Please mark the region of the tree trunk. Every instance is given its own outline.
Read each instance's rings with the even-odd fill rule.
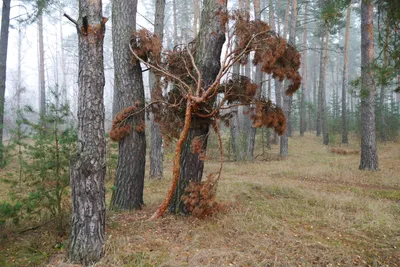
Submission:
[[[315,44],[315,50],[313,54],[313,104],[315,111],[313,115],[314,117],[313,129],[317,131],[317,137],[318,135],[318,124],[317,120],[315,120],[318,116],[318,111],[316,107],[318,107],[318,101],[317,97],[318,91],[318,83],[317,79],[318,77],[317,72],[318,68],[317,67],[318,63],[317,54],[316,49],[317,51],[317,44]],[[322,52],[321,50],[321,54],[322,56]]]
[[[271,149],[271,130],[268,128],[266,128],[266,141],[267,149]],[[270,74],[268,80],[268,85],[267,98],[270,99],[271,99],[271,91],[272,87],[271,89],[272,76]]]
[[[300,111],[300,135],[303,136],[306,130],[306,116],[305,101],[306,95],[305,91],[310,89],[308,88],[307,87],[307,79],[308,81],[307,72],[307,28],[306,24],[304,24],[303,37],[303,46],[302,65],[301,63],[302,71],[302,88],[301,92]],[[308,16],[307,11],[308,13],[308,2],[305,3],[304,12],[304,21],[307,21]]]
[[[361,94],[361,152],[360,169],[379,170],[376,140],[375,113],[375,87],[373,77],[373,70],[372,65],[374,58],[373,27],[373,6],[372,1],[362,0],[361,5]]]
[[[200,15],[200,11],[199,0],[194,0],[194,19],[193,30],[195,37],[198,33],[198,23]]]
[[[348,144],[348,138],[347,117],[347,107],[346,103],[347,91],[348,67],[348,60],[349,54],[348,56],[349,48],[349,42],[350,24],[351,6],[347,7],[346,26],[345,38],[344,57],[343,74],[342,85],[342,137],[342,143],[344,144]]]
[[[295,45],[297,14],[297,0],[292,0],[291,13],[291,22],[289,34],[289,42],[293,45]],[[287,96],[289,95],[284,94],[283,99],[283,109],[286,119],[286,120],[289,124],[291,117],[291,102],[292,96]],[[288,137],[289,135],[288,130],[280,137],[280,156],[284,157],[288,156]]]
[[[250,125],[248,133],[247,146],[247,158],[250,162],[254,160],[254,151],[256,132],[256,128],[251,125]],[[261,65],[260,63],[256,65],[255,82],[258,86],[257,91],[255,97],[255,99],[259,99],[261,95],[262,79],[263,74],[262,73],[261,69]],[[261,19],[261,13],[260,0],[254,0],[254,11],[256,21]]]
[[[2,13],[0,43],[0,166],[4,166],[3,142],[4,115],[5,96],[6,82],[7,59],[8,41],[9,32],[10,14],[10,0],[3,0]]]
[[[17,78],[16,88],[17,92],[16,91],[17,97],[17,112],[20,112],[21,110],[21,104],[22,84],[22,72],[21,68],[22,64],[22,41],[21,22],[19,22],[18,25],[18,49]],[[20,131],[20,125],[18,125],[19,129],[18,130],[18,134]]]
[[[281,93],[282,89],[282,82],[279,81],[279,79],[274,79],[275,100],[277,106],[281,107],[282,105]],[[274,29],[276,28],[275,26],[275,22],[274,15],[275,15],[274,8],[272,0],[269,0],[270,11],[269,16],[269,20],[271,28]],[[278,134],[275,131],[273,135],[274,136],[273,140],[273,144],[278,144],[279,138]],[[277,33],[280,34],[280,28],[279,21],[279,17],[277,17],[277,28]]]
[[[325,70],[326,66],[324,66],[324,53],[325,41],[325,37],[323,34],[321,37],[320,59],[320,77],[318,87],[318,100],[317,115],[316,136],[321,136],[321,123],[322,119],[323,99],[323,88],[325,81]]]
[[[203,88],[208,88],[214,81],[220,69],[220,58],[222,47],[225,41],[225,36],[224,25],[219,14],[220,10],[226,10],[226,3],[218,0],[205,0],[203,3],[203,8],[196,52],[196,62],[201,74],[203,82]],[[192,120],[192,125],[187,138],[183,146],[181,156],[179,181],[172,200],[168,208],[171,213],[188,213],[181,200],[185,188],[190,181],[201,181],[203,173],[204,163],[200,158],[200,154],[193,154],[191,150],[191,142],[193,138],[202,138],[203,142],[203,149],[205,152],[207,145],[207,140],[209,129],[209,122],[201,119],[194,116]]]
[[[382,142],[386,142],[387,140],[386,126],[385,119],[385,84],[382,84],[380,90],[379,105],[380,115],[379,113],[380,125],[380,138]],[[389,64],[388,49],[390,32],[389,21],[390,20],[386,19],[385,32],[385,36],[384,49],[383,54],[384,52],[383,68],[387,68]]]
[[[176,1],[178,0],[172,0],[173,12],[173,30],[174,46],[175,46],[179,43],[178,41],[177,24],[177,12]]]
[[[240,139],[240,126],[238,110],[239,110],[237,106],[233,107],[231,107],[231,113],[232,115],[229,121],[230,126],[231,138],[232,152],[234,156],[234,160],[237,161],[243,161],[244,159],[244,155],[243,150],[241,146]],[[237,63],[233,66],[233,75],[240,75],[240,65],[241,64]]]
[[[329,136],[327,131],[326,122],[327,118],[326,109],[326,71],[328,60],[328,56],[329,36],[329,32],[326,32],[326,37],[324,49],[324,53],[323,66],[321,66],[322,70],[322,76],[320,79],[319,89],[321,90],[321,101],[318,103],[321,103],[321,130],[323,138],[323,143],[324,145],[328,145],[329,141]]]
[[[41,11],[38,17],[38,28],[39,50],[39,77],[40,101],[39,105],[40,115],[43,116],[46,114],[46,94],[45,79],[45,75],[44,54],[44,50],[43,29],[43,17],[42,12],[44,11]]]
[[[105,218],[106,212],[104,179],[106,174],[106,149],[104,125],[104,103],[103,94],[105,81],[103,59],[103,42],[106,19],[102,19],[102,5],[101,0],[81,0],[79,4],[79,12],[80,16],[78,21],[79,49],[79,82],[78,115],[78,138],[77,153],[70,158],[70,180],[72,204],[72,228],[69,241],[68,257],[71,262],[87,265],[97,262],[102,257],[105,238]]]
[[[133,32],[135,31],[136,25],[137,0],[114,0],[112,7],[113,42],[114,68],[114,76],[115,88],[118,93],[117,98],[119,110],[132,106],[138,101],[142,108],[145,104],[142,71],[139,61],[134,64],[131,63],[131,53],[129,47],[130,40]],[[119,154],[113,193],[110,205],[110,209],[120,209],[125,210],[140,209],[143,204],[143,194],[145,171],[146,149],[146,142],[145,133],[136,131],[135,126],[144,123],[145,117],[144,111],[128,120],[132,125],[133,129],[131,133],[119,142]]]
[[[159,125],[153,120],[153,116],[151,116],[151,122],[150,120],[151,128],[151,132],[150,163],[150,178],[163,178],[163,155],[162,140],[162,136]],[[156,0],[156,7],[154,27],[154,33],[157,34],[162,43],[163,38],[164,24],[164,18],[165,0]],[[151,71],[149,74],[149,79],[150,91],[152,92],[154,88],[160,81],[160,77],[156,77]]]
[[[63,106],[64,105],[68,104],[67,84],[66,79],[67,74],[66,69],[66,63],[64,49],[64,43],[63,32],[62,21],[63,13],[61,7],[60,10],[60,25],[59,23],[60,31],[60,37],[61,57],[60,62],[62,74],[61,94],[61,98]]]

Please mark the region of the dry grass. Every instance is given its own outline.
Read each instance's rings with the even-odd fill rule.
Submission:
[[[157,221],[147,221],[165,196],[170,180],[171,163],[166,164],[166,179],[159,181],[146,181],[145,192],[145,206],[143,210],[135,212],[108,213],[105,256],[96,266],[337,266],[400,266],[400,143],[388,143],[379,147],[380,172],[358,171],[359,155],[340,155],[331,153],[329,148],[322,146],[320,140],[310,135],[290,139],[290,157],[284,160],[275,160],[278,149],[275,145],[266,157],[258,157],[254,163],[226,163],[217,193],[218,200],[230,206],[228,212],[205,220],[169,215]],[[49,266],[71,266],[59,263],[65,253],[62,249],[58,255],[51,257]],[[207,172],[215,171],[220,167],[217,161],[207,161]],[[346,149],[359,149],[354,145]],[[111,182],[107,187],[110,194]]]

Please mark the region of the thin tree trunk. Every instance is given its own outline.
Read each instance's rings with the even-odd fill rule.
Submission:
[[[290,5],[292,0],[287,0],[287,5],[285,11],[284,25],[283,34],[283,38],[287,38],[289,22],[289,17]]]
[[[224,25],[219,14],[220,10],[226,9],[226,4],[218,0],[205,0],[203,3],[203,8],[199,33],[197,40],[198,40],[196,55],[196,62],[201,74],[203,82],[203,88],[208,88],[214,81],[220,69],[220,57],[225,38]],[[206,151],[209,128],[209,124],[199,118],[193,117],[192,122],[192,126],[184,144],[181,154],[179,181],[172,200],[168,208],[171,213],[188,213],[182,202],[181,198],[187,185],[191,181],[201,181],[205,162],[201,160],[199,154],[193,154],[191,150],[191,141],[195,138],[202,138],[203,142],[203,150]]]
[[[59,24],[60,30],[60,40],[61,54],[61,58],[60,60],[62,75],[61,94],[62,104],[64,105],[68,104],[67,84],[66,79],[67,74],[66,69],[66,63],[64,49],[63,26],[62,28],[62,15],[63,17],[62,9],[60,9],[60,26]]]
[[[153,116],[151,116],[151,122],[150,120],[151,128],[151,132],[150,163],[150,178],[163,178],[163,155],[162,140],[162,136],[159,125],[154,121]],[[162,43],[163,38],[165,9],[165,0],[156,0],[156,7],[154,27],[154,33],[157,34]],[[155,87],[160,82],[160,77],[155,76],[151,71],[149,74],[149,79],[150,91],[152,92]]]
[[[373,72],[372,65],[374,58],[373,27],[373,5],[372,1],[362,0],[361,5],[361,152],[360,169],[379,170],[378,163],[378,158],[376,140],[375,113],[375,87],[373,77]]]
[[[43,24],[43,17],[42,12],[41,12],[38,17],[38,28],[39,50],[39,77],[40,101],[39,105],[40,115],[43,116],[46,114],[46,97],[45,76],[45,72],[44,55]]]
[[[297,14],[297,0],[292,0],[291,11],[291,22],[289,34],[289,42],[293,45],[295,45],[296,30]],[[289,123],[291,119],[291,102],[292,96],[287,96],[289,95],[284,94],[283,99],[283,110],[285,114],[286,120]],[[288,156],[288,137],[289,135],[288,130],[280,137],[280,156],[284,157]]]
[[[175,46],[179,43],[178,41],[177,24],[177,6],[176,1],[178,0],[172,0],[173,12],[173,30],[174,46]]]
[[[68,257],[71,262],[81,263],[86,266],[97,262],[103,254],[105,235],[105,220],[106,210],[104,181],[106,173],[106,147],[104,125],[104,101],[103,97],[104,87],[103,42],[106,19],[102,18],[102,5],[101,0],[80,0],[79,7],[78,31],[79,41],[79,82],[78,115],[78,143],[76,153],[70,160],[70,180],[72,204],[72,227],[69,242]]]
[[[256,132],[256,128],[251,125],[250,125],[248,133],[247,148],[247,158],[250,162],[254,160],[254,151]],[[257,64],[256,69],[255,78],[255,82],[258,86],[257,91],[255,97],[255,99],[259,99],[261,95],[262,88],[262,79],[263,75],[261,69],[261,64]],[[261,19],[261,13],[260,0],[254,0],[254,11],[256,21]]]
[[[10,12],[10,0],[3,0],[2,13],[0,43],[0,166],[4,165],[3,133],[4,123],[4,110],[5,100],[6,78],[7,62],[8,40],[9,34]]]
[[[118,93],[117,98],[119,106],[119,110],[132,106],[138,101],[142,108],[145,104],[144,91],[142,75],[142,70],[138,61],[134,64],[131,63],[130,57],[131,53],[129,47],[131,37],[136,28],[137,0],[114,0],[112,7],[113,42],[114,68],[114,76],[115,88]],[[146,140],[144,131],[140,132],[136,131],[135,126],[139,124],[143,124],[145,119],[145,115],[143,111],[128,122],[132,124],[133,129],[131,133],[119,142],[119,154],[113,193],[110,205],[110,209],[120,209],[125,210],[140,209],[144,203],[143,200],[143,194],[145,171],[146,149]]]
[[[350,24],[351,6],[347,7],[346,24],[345,40],[344,55],[343,75],[342,84],[342,143],[344,144],[348,144],[348,138],[347,117],[347,107],[346,103],[347,91],[348,67],[349,47],[349,42]]]
[[[274,79],[274,84],[275,96],[276,100],[275,101],[277,106],[281,106],[281,86],[278,85],[282,85],[281,84],[278,79]],[[272,29],[274,30],[276,29],[275,22],[275,18],[274,20],[275,15],[273,1],[271,0],[269,0],[269,22]],[[275,132],[274,131],[273,136],[274,137],[272,141],[273,144],[277,144],[279,138],[277,133]],[[279,28],[279,20],[278,18],[278,22],[277,33],[279,34],[280,29]],[[270,133],[269,129],[268,132]],[[271,96],[268,97],[271,98]]]
[[[267,149],[271,149],[271,132],[269,128],[267,128],[266,131],[266,141]],[[271,83],[272,79],[271,75],[269,75],[268,82],[268,88],[267,97],[270,101],[271,97]]]
[[[303,44],[302,65],[301,63],[302,69],[302,88],[301,93],[300,114],[300,135],[303,136],[306,130],[306,118],[305,99],[306,95],[305,90],[309,90],[307,82],[308,81],[307,72],[307,28],[306,24],[304,24],[303,37]],[[307,21],[308,15],[308,2],[305,3],[304,12],[304,21]]]
[[[328,60],[328,55],[329,35],[329,31],[328,33],[327,31],[326,36],[324,51],[324,56],[322,69],[323,73],[322,77],[320,79],[320,83],[319,88],[321,91],[321,130],[323,138],[323,143],[324,145],[328,145],[329,141],[329,136],[327,131],[326,122],[327,118],[326,109],[326,71]]]
[[[230,129],[232,142],[232,152],[234,156],[234,160],[237,161],[243,161],[244,159],[244,154],[240,144],[240,126],[238,110],[239,110],[237,106],[231,108],[231,113],[232,115],[229,121],[230,125]],[[240,65],[241,64],[237,63],[233,66],[233,75],[240,75]]]
[[[198,31],[198,23],[200,15],[200,13],[199,0],[194,0],[194,20],[193,31],[195,36],[197,35]]]
[[[21,104],[22,84],[22,73],[21,69],[22,63],[22,37],[21,26],[21,22],[19,22],[18,27],[18,53],[17,80],[16,88],[17,92],[16,91],[17,97],[17,111],[20,112],[21,110]],[[20,128],[19,131],[17,132],[20,132]]]
[[[381,85],[380,92],[379,104],[380,114],[379,118],[380,120],[380,138],[382,142],[386,142],[387,140],[386,128],[385,117],[385,85]],[[390,31],[389,23],[388,19],[387,19],[385,27],[385,34],[384,53],[383,68],[387,68],[388,64],[389,64],[388,51],[388,46]]]
[[[322,113],[323,105],[323,88],[325,81],[325,70],[326,66],[324,66],[324,51],[326,35],[322,35],[321,38],[320,59],[320,64],[319,68],[320,72],[320,77],[318,87],[318,100],[317,115],[316,136],[321,136]]]

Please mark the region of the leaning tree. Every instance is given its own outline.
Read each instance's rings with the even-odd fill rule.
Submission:
[[[215,207],[214,197],[216,185],[221,175],[223,159],[222,142],[219,128],[220,122],[229,123],[230,107],[242,105],[250,107],[252,121],[254,127],[266,126],[273,128],[279,135],[286,131],[286,119],[281,108],[272,103],[270,99],[254,99],[258,86],[247,77],[231,73],[232,66],[236,63],[247,64],[250,53],[254,54],[253,65],[260,64],[262,72],[272,74],[274,78],[281,80],[287,79],[291,81],[285,93],[291,95],[300,87],[301,79],[298,71],[300,66],[300,55],[296,48],[271,30],[268,24],[260,20],[251,21],[249,14],[238,11],[231,13],[226,12],[226,2],[213,0],[205,0],[203,6],[202,19],[198,38],[187,45],[178,45],[171,51],[163,51],[157,36],[144,29],[134,33],[130,45],[133,63],[141,62],[162,78],[153,90],[151,103],[145,105],[154,115],[154,119],[158,122],[166,140],[176,139],[176,144],[173,165],[173,175],[170,189],[167,196],[152,218],[160,217],[167,209],[175,213],[189,213],[201,217],[211,214]],[[138,103],[121,111],[114,119],[110,135],[116,141],[122,140],[133,131],[141,131],[140,127],[130,124],[128,118],[141,113],[142,109]],[[221,161],[221,169],[216,174],[208,176],[206,181],[202,182],[203,171],[208,137],[210,129],[214,130],[218,136]],[[228,22],[232,24],[229,30],[226,26]]]

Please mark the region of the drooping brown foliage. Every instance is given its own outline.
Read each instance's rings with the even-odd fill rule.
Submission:
[[[206,182],[190,182],[188,186],[185,190],[185,194],[182,196],[182,200],[187,210],[195,217],[199,219],[203,219],[211,216],[225,209],[224,206],[215,201],[216,197],[216,183],[210,174]]]
[[[256,103],[255,113],[250,117],[253,121],[253,126],[257,128],[263,126],[270,128],[273,128],[275,132],[279,135],[281,135],[285,132],[286,128],[286,119],[283,110],[275,105],[269,100],[267,101],[260,101]]]
[[[142,29],[137,31],[132,34],[131,42],[131,46],[137,55],[142,59],[146,61],[148,60],[152,62],[160,62],[160,56],[162,49],[162,44],[160,40],[157,35],[152,33],[146,29]],[[132,64],[135,64],[136,58],[132,56],[131,59]]]
[[[222,83],[219,89],[219,93],[224,94],[224,98],[227,104],[234,104],[232,103],[241,104],[250,104],[255,96],[258,85],[252,82],[248,77],[241,75],[232,75],[232,77],[228,79],[225,83]]]
[[[110,138],[114,141],[119,141],[121,140],[131,133],[133,129],[133,126],[130,119],[133,115],[137,113],[140,106],[140,102],[136,102],[134,106],[127,107],[117,114],[113,121],[112,126],[110,133]],[[145,124],[142,120],[139,124],[135,125],[135,130],[139,132],[143,132],[145,127]]]
[[[298,71],[300,67],[300,54],[295,47],[272,31],[267,23],[260,20],[251,21],[249,14],[237,11],[232,15],[232,19],[235,20],[235,34],[238,40],[238,46],[235,51],[236,56],[240,56],[239,62],[246,65],[250,52],[254,52],[253,65],[261,64],[263,72],[270,74],[282,81],[286,78],[292,82],[286,91],[286,95],[292,95],[295,91],[299,89],[301,82],[301,77]]]

